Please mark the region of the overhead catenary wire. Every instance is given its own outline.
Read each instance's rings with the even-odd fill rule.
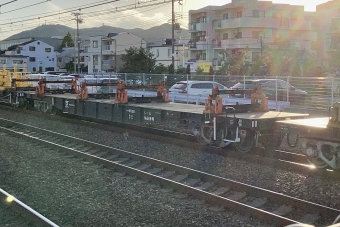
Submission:
[[[93,11],[95,12],[85,13],[84,14],[84,18],[92,17],[96,16],[93,14],[99,11]],[[155,4],[147,5],[140,5],[136,8],[141,8],[155,6]],[[123,8],[122,10],[118,7],[116,7],[114,12],[120,12],[124,11],[124,10]],[[129,6],[122,6],[126,8],[125,10],[126,10],[129,10],[131,6],[132,5],[127,5]],[[13,31],[15,27],[11,24],[10,30]],[[156,6],[162,4],[164,4],[164,2],[160,2],[156,3]],[[107,14],[112,13],[112,7],[110,11],[106,11]],[[37,23],[34,23],[33,27],[34,26],[38,26],[36,25],[41,24],[41,22]],[[25,28],[26,28],[30,25],[26,23],[25,26],[26,24]],[[17,25],[15,26],[21,27],[24,25],[22,24],[21,25]],[[62,22],[64,20],[57,20],[58,22]],[[67,19],[66,21],[65,19],[65,23],[69,21],[69,19]],[[3,32],[9,30],[2,30]],[[166,3],[170,2],[171,1],[167,1]],[[18,30],[22,30],[20,29],[15,29]],[[152,1],[156,1],[158,0],[154,0]],[[125,16],[120,16],[123,17]],[[54,22],[56,21],[55,19]],[[35,20],[34,18],[33,20]]]
[[[23,24],[18,24],[8,27],[7,26],[7,30],[3,28],[2,31],[5,32],[11,30],[9,31],[13,31],[22,30]],[[68,19],[63,19],[53,20],[54,24],[59,23],[68,25],[69,19],[67,18]],[[27,24],[26,22],[25,27],[25,29],[29,28],[33,28],[42,24],[40,22],[38,23],[34,22],[34,23]],[[120,17],[116,17],[116,19],[132,16],[136,13],[134,12],[129,13],[131,14],[121,15]],[[89,18],[97,16],[92,13],[88,13],[88,16],[83,16],[83,18]],[[145,25],[148,23],[147,21],[143,22],[139,21],[136,25]],[[145,9],[144,11],[140,11],[140,12],[144,12],[155,9],[155,7],[153,8]],[[155,19],[152,19],[148,21],[160,22]],[[170,17],[169,15],[167,19],[171,18]]]
[[[150,2],[156,2],[156,3],[151,4],[147,5],[142,5],[143,3],[138,4],[138,6],[133,5],[135,4],[132,4],[124,6],[112,8],[109,12],[106,10],[107,13],[122,12],[122,11],[131,10],[137,8],[141,8],[157,5],[163,4],[171,2],[170,0],[163,0],[163,2],[158,2],[156,1],[161,1],[159,0],[150,0]],[[14,21],[0,24],[1,25],[12,25],[18,23],[40,19],[49,17],[56,16],[63,14],[75,12],[73,10],[69,10],[67,11],[61,12],[39,17],[38,18],[28,19],[18,21]],[[96,7],[94,6],[88,6],[86,7],[80,8],[77,10],[81,10],[87,8]],[[89,14],[93,14],[101,11],[94,11],[96,12],[84,13],[83,12],[84,15]],[[113,1],[106,2],[109,3],[115,2],[120,0],[113,0]],[[98,6],[99,4],[95,5]],[[136,6],[135,7],[133,7],[131,6]],[[104,3],[100,4],[103,5],[103,4]]]
[[[13,10],[3,12],[0,14],[5,14],[16,11],[23,9],[24,9],[38,5],[45,3],[49,1],[52,1],[50,0],[47,0],[40,2],[26,6],[18,8]]]

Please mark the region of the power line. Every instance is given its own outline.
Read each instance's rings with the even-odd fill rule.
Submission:
[[[131,5],[126,5],[128,6],[118,7],[114,8],[114,12],[112,9],[105,10],[107,11],[103,14],[115,13],[116,12],[121,12],[125,10],[129,10],[131,7]],[[86,13],[86,16],[83,17],[86,18],[94,17],[96,12],[101,12],[99,11],[93,11],[95,12]],[[154,4],[144,5],[140,5],[136,7],[138,8],[143,8],[155,6],[155,2]],[[162,4],[171,2],[169,1],[171,0],[166,0],[168,1],[160,2],[156,3],[156,6]],[[34,20],[36,19],[29,19],[31,20],[27,20],[27,21]],[[58,21],[63,22],[64,20],[58,20]],[[7,23],[10,24],[12,28],[12,24],[11,23]],[[157,0],[152,0],[155,1],[159,1]],[[10,29],[13,31],[13,28]],[[22,29],[18,29],[16,30],[20,30]],[[65,20],[66,21],[68,21],[69,20]],[[20,25],[23,26],[23,25],[24,24]],[[24,28],[27,29],[27,27]],[[58,15],[57,13],[56,15]],[[18,26],[20,26],[19,24]]]
[[[86,9],[102,5],[110,3],[120,1],[118,0],[111,0],[111,1],[103,3],[95,4],[97,5],[87,6],[79,8],[77,9],[80,11],[84,9]],[[67,11],[52,14],[44,16],[43,16],[36,18],[35,19],[39,19],[55,16],[62,14],[71,13],[75,10],[69,10]],[[0,24],[1,25],[11,24],[23,22],[27,21],[34,20],[34,19],[24,19],[26,20],[22,20],[8,23]]]
[[[46,0],[42,2],[41,2],[26,6],[12,10],[1,13],[2,14],[4,14],[16,11],[23,9],[24,9],[34,6],[45,3],[45,2],[52,1],[50,0]]]
[[[34,17],[42,15],[50,14],[53,13],[60,12],[60,10],[56,11],[55,11],[44,13],[36,14],[27,16],[17,17],[16,18],[18,19],[23,18]],[[95,3],[88,3],[90,4],[85,4],[81,6],[74,7],[63,9],[66,10],[76,10],[82,7],[94,4]],[[103,0],[98,2],[96,3],[105,2],[108,0]],[[10,19],[6,19],[4,20],[0,20],[1,21],[6,21]]]
[[[1,10],[2,5],[3,6],[17,1],[18,0],[13,0],[11,1],[0,5],[0,12]]]
[[[19,25],[10,26],[7,30],[2,29],[3,32],[12,31],[22,30],[23,24]],[[41,24],[40,22],[38,23],[34,22],[34,23],[27,24],[26,22],[25,27],[25,29],[32,28],[33,28]],[[69,22],[69,19],[61,19],[57,20],[53,20],[54,24],[58,23],[65,24],[65,22]],[[137,25],[141,25],[145,25],[149,23],[148,21],[153,22],[151,21],[159,22],[159,21],[155,19],[151,19],[149,20],[144,22],[138,21],[139,22]],[[132,12],[132,13],[124,15],[119,16],[114,18],[117,19],[131,16],[135,14],[135,12]],[[139,11],[141,12],[145,12],[151,10],[153,10],[160,7],[156,5],[157,6],[152,7],[151,5],[150,8],[143,10]],[[91,18],[97,16],[92,12],[90,13],[88,13],[88,15],[82,18]],[[164,22],[166,22],[166,19],[168,18],[164,18]],[[112,12],[107,12],[107,14],[111,13]],[[136,25],[135,23],[134,26],[136,26]],[[165,16],[167,16],[166,14]],[[29,26],[31,27],[28,27]]]

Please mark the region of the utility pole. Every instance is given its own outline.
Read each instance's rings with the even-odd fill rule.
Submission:
[[[174,68],[174,34],[175,26],[174,28],[175,24],[175,18],[174,5],[174,1],[176,0],[172,0],[172,65]]]
[[[78,67],[77,72],[80,73],[80,45],[79,28],[79,23],[82,23],[83,22],[81,18],[78,17],[82,14],[77,12],[78,13],[73,13],[71,14],[75,16],[75,19],[72,20],[76,20],[77,26],[77,41],[76,39],[77,45],[77,63]]]
[[[260,40],[261,50],[261,59],[263,56],[263,38],[264,37],[260,36]]]

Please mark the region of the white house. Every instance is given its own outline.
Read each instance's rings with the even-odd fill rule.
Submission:
[[[33,72],[42,71],[58,71],[57,64],[57,54],[54,50],[54,47],[43,42],[39,40],[32,40],[16,45],[9,47],[5,52],[5,53],[0,56],[0,65],[6,63],[7,68],[9,69],[13,68],[13,64],[17,63],[18,68],[22,68],[24,62],[28,63],[27,64],[27,71]]]
[[[156,64],[160,63],[167,67],[172,63],[172,41],[171,39],[167,39],[161,44],[152,44],[148,46],[149,51],[153,54],[155,59],[157,60]],[[189,58],[188,53],[188,47],[185,43],[181,44],[175,41],[174,44],[174,69],[176,69],[180,67],[180,66],[185,67],[185,63],[188,62]]]
[[[117,72],[123,64],[121,60],[121,55],[126,53],[125,50],[131,47],[141,47],[146,48],[146,41],[142,38],[131,33],[125,32],[120,33],[110,33],[106,36],[94,36],[90,37],[90,43],[87,49],[88,61],[88,73],[105,72]]]

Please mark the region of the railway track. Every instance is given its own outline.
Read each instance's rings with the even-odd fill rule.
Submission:
[[[1,206],[0,211],[2,215],[0,222],[0,226],[33,226],[54,227],[58,227],[58,225],[54,223],[16,198],[4,190],[0,188],[0,198],[3,203]]]
[[[107,122],[66,114],[60,116],[56,115],[52,116],[40,112],[25,110],[20,110],[31,114],[35,114],[38,116],[51,118],[52,117],[59,121],[62,121],[74,124],[75,120],[77,120],[77,125],[88,126],[102,130],[111,131],[117,133],[124,133],[128,132],[129,135],[148,139],[152,138],[154,140],[160,142],[174,144],[193,149],[202,150],[213,153],[222,155],[226,155],[231,158],[239,159],[274,167],[307,175],[320,176],[335,179],[340,179],[340,174],[334,174],[333,170],[329,171],[328,169],[315,169],[307,160],[304,154],[302,154],[281,150],[275,150],[268,154],[264,149],[256,149],[250,153],[241,153],[232,149],[209,146],[199,144],[194,136],[188,133],[168,130],[163,129],[156,126],[149,127],[137,125],[121,124],[119,123]],[[0,108],[11,111],[18,109],[11,106],[4,105],[0,105]]]
[[[89,126],[98,129],[118,133],[124,133],[128,132],[129,135],[147,139],[151,139],[155,141],[178,145],[192,149],[200,150],[221,155],[226,155],[231,158],[243,160],[294,172],[310,176],[325,177],[331,179],[340,179],[340,175],[333,173],[337,170],[323,169],[315,169],[307,160],[304,154],[277,149],[269,153],[263,149],[256,148],[255,150],[249,153],[241,153],[233,149],[208,146],[197,143],[197,139],[193,135],[188,133],[162,129],[160,126],[155,125],[143,126],[109,122],[66,114],[61,115],[57,114],[52,116],[48,114],[35,111],[20,109],[25,113],[32,114],[49,119],[52,117],[59,121],[75,124],[76,119],[76,125]],[[17,111],[17,108],[5,104],[0,104],[0,108],[11,111]],[[293,137],[293,142],[289,143],[294,143],[295,139]]]
[[[294,223],[307,223],[314,224],[318,226],[325,226],[333,221],[340,211],[335,209],[298,199],[278,193],[255,187],[202,172],[154,159],[111,147],[44,129],[4,119],[0,119],[0,130],[4,132],[26,140],[31,140],[44,146],[63,151],[71,155],[94,162],[108,168],[123,172],[140,178],[149,181],[154,182],[163,186],[172,188],[179,192],[185,193],[206,201],[209,203],[229,209],[238,212],[248,214],[262,222],[277,226],[283,226]]]

